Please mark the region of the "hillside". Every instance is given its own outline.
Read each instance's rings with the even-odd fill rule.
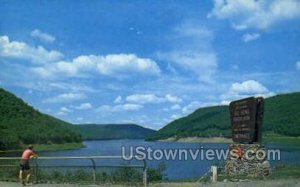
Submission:
[[[195,136],[202,137],[220,137],[218,136],[231,137],[231,129],[229,113],[229,106],[215,106],[211,107],[201,108],[195,111],[191,114],[185,117],[176,120],[168,124],[151,136],[147,137],[147,140],[152,140],[165,139],[171,137],[181,138],[184,137],[191,137]],[[273,133],[290,136],[300,136],[300,92],[295,93],[285,94],[275,96],[265,99],[265,112],[263,124],[263,131],[273,132]]]
[[[81,135],[70,128],[71,124],[42,113],[27,104],[22,100],[11,93],[1,88],[0,89],[0,150],[15,149],[19,148],[25,144],[50,144],[54,143],[56,144],[76,142],[81,142]]]
[[[73,125],[73,129],[76,131],[81,133],[84,140],[109,139],[143,139],[147,136],[149,136],[155,133],[156,131],[149,129],[133,124],[113,124],[101,125],[91,124],[87,124],[85,125]]]

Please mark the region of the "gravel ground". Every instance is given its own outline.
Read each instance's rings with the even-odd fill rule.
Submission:
[[[149,187],[263,187],[300,187],[300,179],[290,179],[286,180],[278,180],[256,181],[234,182],[227,182],[207,183],[164,183],[150,184]],[[122,187],[122,185],[89,185],[69,184],[36,184],[30,186],[35,187]],[[11,182],[0,182],[0,187],[21,187],[23,186],[19,183]]]

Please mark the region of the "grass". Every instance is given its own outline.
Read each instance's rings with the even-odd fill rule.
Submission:
[[[299,178],[300,180],[300,166],[277,166],[273,171],[270,177],[268,178],[273,179],[284,179]]]
[[[262,142],[265,143],[283,144],[298,146],[300,147],[300,137],[295,137],[280,135],[272,133],[266,133],[263,137],[263,138]]]

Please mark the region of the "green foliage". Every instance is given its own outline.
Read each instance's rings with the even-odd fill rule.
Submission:
[[[43,168],[38,170],[37,176],[36,176],[35,167],[32,167],[34,175],[31,177],[31,181],[35,181],[37,177],[39,183],[93,183],[93,175],[91,170],[85,169],[67,169],[69,170],[61,169],[47,169]],[[143,181],[143,174],[141,168],[123,167],[117,169],[113,171],[96,171],[96,182],[100,184],[125,184],[133,186],[136,186],[136,184],[141,184]],[[18,181],[18,176],[19,168],[17,162],[15,167],[0,167],[0,181]],[[165,169],[165,165],[164,167],[159,166],[157,169],[151,168],[148,169],[148,182],[155,182],[163,180],[163,173]]]
[[[106,139],[143,139],[147,136],[151,135],[157,131],[155,131],[151,129],[149,129],[133,124],[113,124],[101,125],[91,124],[87,124],[85,125],[74,125],[73,128],[76,131],[81,133],[83,138],[83,139],[87,140]]]
[[[272,175],[268,178],[275,179],[280,179],[278,178],[287,179],[296,178],[300,178],[300,166],[296,165],[289,166],[285,165],[277,165],[272,171]]]
[[[166,171],[166,166],[164,162],[161,162],[158,166],[157,168],[149,168],[148,171],[148,176],[150,181],[153,182],[161,181],[167,178],[164,175],[165,169]]]
[[[14,95],[0,88],[0,135],[1,133],[0,142],[0,150],[16,149],[20,148],[25,144],[50,144],[54,143],[57,144],[75,142],[80,142],[82,141],[80,133],[74,132],[71,128],[71,124],[42,113],[36,110]]]
[[[191,114],[185,117],[176,120],[170,123],[158,131],[154,134],[146,138],[148,140],[167,139],[165,138],[174,137],[178,138],[185,137],[231,137],[231,130],[229,110],[229,106],[216,106],[212,107],[200,108]],[[298,91],[297,93],[285,94],[279,95],[265,99],[265,111],[263,123],[263,131],[271,132],[282,135],[293,136],[300,136],[300,94]]]

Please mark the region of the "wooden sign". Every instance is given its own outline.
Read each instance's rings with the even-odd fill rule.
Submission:
[[[232,137],[234,142],[246,143],[259,142],[261,139],[261,130],[263,114],[263,98],[257,98],[252,97],[244,99],[235,101],[234,101],[230,103],[230,110],[232,129]]]

